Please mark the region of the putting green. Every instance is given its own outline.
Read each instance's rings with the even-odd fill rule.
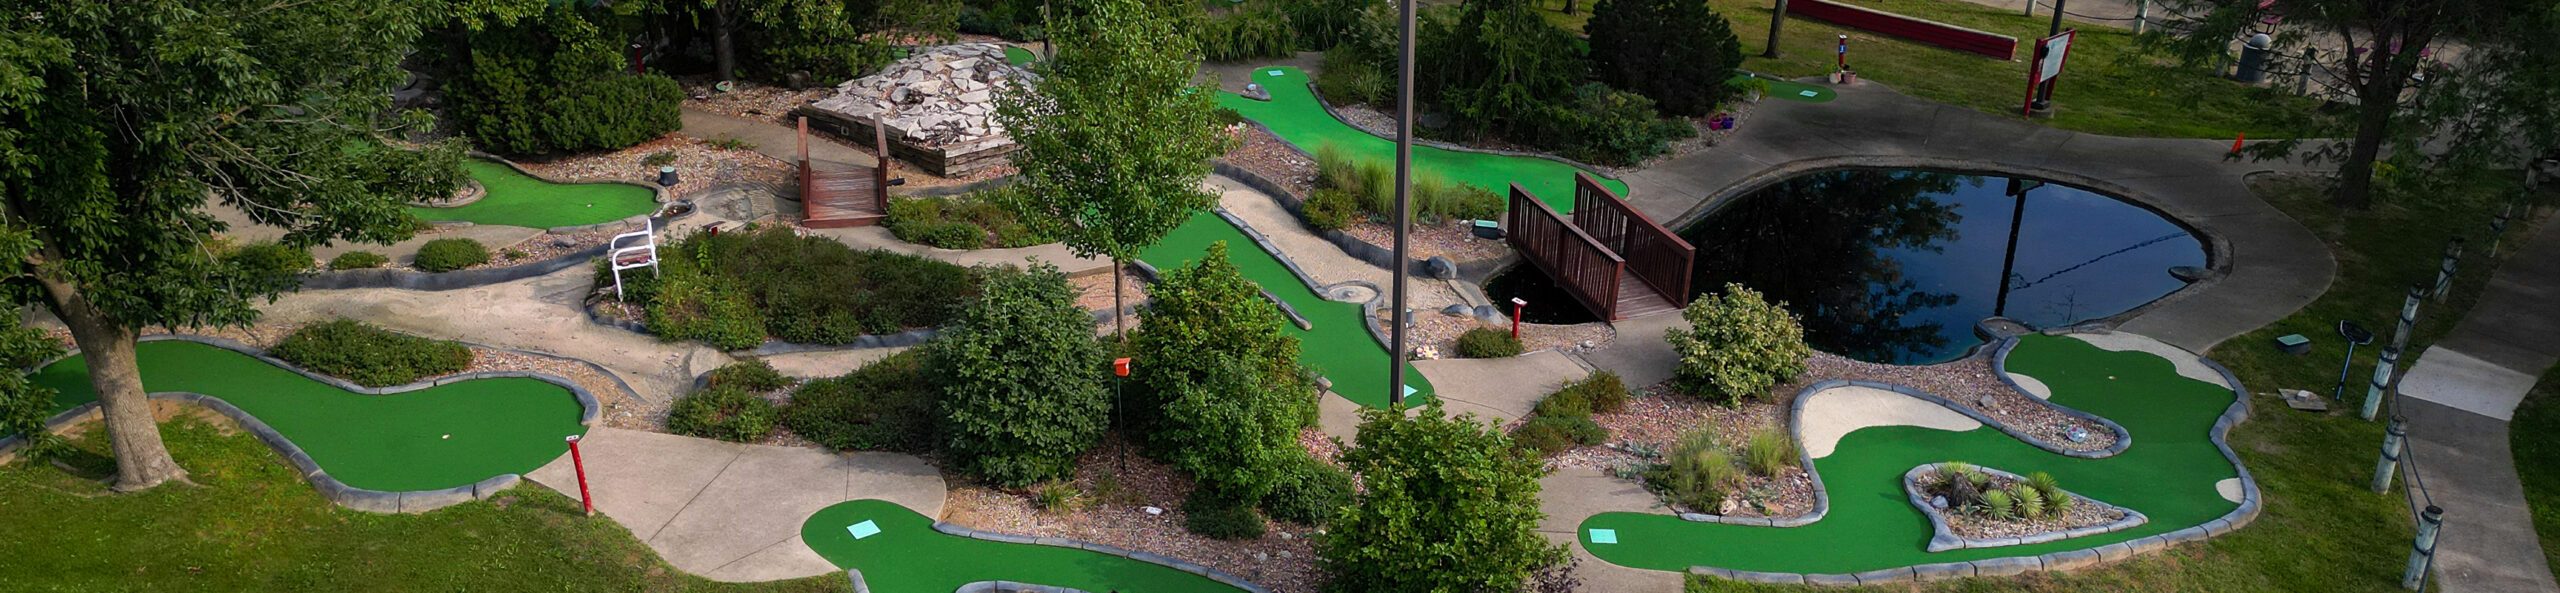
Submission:
[[[1228,246],[1230,259],[1246,277],[1285,302],[1310,322],[1312,329],[1301,329],[1292,322],[1285,328],[1300,339],[1302,362],[1333,383],[1333,391],[1364,407],[1381,408],[1389,404],[1388,351],[1366,330],[1361,304],[1331,301],[1312,291],[1293,272],[1215,212],[1204,212],[1177,228],[1138,257],[1161,270],[1187,266],[1205,254],[1209,245],[1223,240]],[[1407,383],[1418,392],[1406,400],[1409,406],[1420,406],[1430,398],[1431,387],[1427,379],[1408,364],[1405,371]]]
[[[1006,45],[1003,49],[1008,63],[1017,66],[1028,64],[1036,60],[1037,56],[1033,52],[1016,46]]]
[[[1312,153],[1329,144],[1361,159],[1392,160],[1395,143],[1342,123],[1324,110],[1309,88],[1306,73],[1291,67],[1267,67],[1254,70],[1251,78],[1270,92],[1272,99],[1268,102],[1249,99],[1230,93],[1220,93],[1219,103],[1271,129],[1278,137]],[[1507,196],[1507,186],[1515,182],[1561,213],[1572,210],[1574,173],[1581,170],[1565,163],[1541,158],[1455,151],[1418,145],[1413,148],[1413,162],[1417,171],[1485,188]],[[1625,183],[1594,174],[1595,179],[1624,198],[1627,191]]]
[[[644,187],[620,183],[551,183],[525,174],[503,164],[472,158],[463,164],[469,175],[483,185],[488,193],[481,199],[458,207],[436,208],[411,206],[407,210],[417,218],[430,221],[466,221],[471,223],[539,228],[598,224],[651,213],[657,208],[654,191]]]
[[[529,472],[566,452],[565,435],[583,434],[580,405],[566,389],[547,382],[523,378],[487,378],[390,395],[363,395],[342,390],[228,349],[186,341],[150,341],[136,346],[144,387],[152,392],[191,392],[217,397],[258,418],[300,447],[330,475],[352,487],[385,491],[428,490],[468,485],[500,474]],[[76,355],[40,369],[30,380],[57,390],[57,411],[96,401],[84,358]]]
[[[969,582],[1006,581],[1073,588],[1086,591],[1143,591],[1152,593],[1231,592],[1239,590],[1208,578],[1164,566],[1081,549],[1031,544],[1014,544],[949,535],[932,530],[932,519],[887,501],[866,499],[843,502],[820,510],[803,522],[802,538],[809,547],[838,567],[860,570],[867,589],[880,593],[948,593]],[[869,534],[858,538],[853,535],[856,528]]]
[[[1832,504],[1824,519],[1803,527],[1767,528],[1685,521],[1670,515],[1620,512],[1595,515],[1580,524],[1579,544],[1598,558],[1623,566],[1677,571],[1700,565],[1751,571],[1842,574],[1923,564],[2030,555],[2089,548],[2169,532],[2210,522],[2238,507],[2217,494],[2216,481],[2236,477],[2238,471],[2209,438],[2210,427],[2234,400],[2232,389],[2179,376],[2168,361],[2147,353],[2107,351],[2072,338],[2026,335],[2005,363],[2010,371],[2035,377],[2051,388],[2053,402],[2114,420],[2133,436],[2132,446],[2114,457],[2084,460],[2046,452],[1988,426],[1958,433],[1917,427],[1868,427],[1845,436],[1831,456],[1815,460]],[[1924,549],[1933,532],[1925,517],[1909,503],[1899,481],[1905,472],[1918,465],[1952,460],[2019,473],[2050,472],[2067,490],[2147,514],[2149,523],[2126,531],[2043,544],[1928,553]],[[1592,529],[1613,529],[1617,544],[1593,544]]]

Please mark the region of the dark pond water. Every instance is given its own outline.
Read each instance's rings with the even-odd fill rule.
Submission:
[[[1679,233],[1699,249],[1691,286],[1702,293],[1736,282],[1783,302],[1803,318],[1809,343],[1818,349],[1861,360],[1920,365],[1954,359],[1982,342],[1972,331],[1976,321],[1999,313],[2037,327],[2052,327],[2111,316],[2143,305],[2186,285],[2168,271],[2175,266],[2205,266],[2203,245],[2183,228],[2143,208],[2079,188],[2046,183],[2026,191],[2023,217],[2016,217],[2014,265],[2002,281],[2018,202],[2007,178],[1927,171],[1854,169],[1803,175],[1743,197]],[[1553,293],[1546,302],[1571,305],[1542,273],[1523,265],[1487,284],[1497,303],[1514,293]],[[1592,320],[1591,314],[1574,306],[1538,308],[1535,297],[1528,320],[1566,323]]]

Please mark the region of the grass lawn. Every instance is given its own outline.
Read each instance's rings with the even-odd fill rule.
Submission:
[[[1862,79],[1881,82],[1906,94],[2019,119],[2033,40],[2045,37],[2050,18],[1952,0],[1839,0],[1847,3],[2015,37],[2021,41],[2014,59],[2004,61],[1799,17],[1790,19],[1783,32],[1781,59],[1762,58],[1773,3],[1769,0],[1708,0],[1715,10],[1726,17],[1741,43],[1746,69],[1790,78],[1824,75],[1834,68],[1838,35],[1849,35],[1849,62]],[[2066,22],[2081,29],[2056,95],[2057,116],[2046,124],[2065,129],[2118,136],[2232,138],[2236,132],[2259,138],[2297,137],[2319,133],[2306,122],[2314,103],[2277,90],[2252,88],[2139,54],[2131,31]],[[1540,0],[1541,14],[1551,22],[1578,32],[1589,16],[1590,0],[1582,0],[1579,15],[1561,15],[1562,0]]]
[[[2255,523],[2234,534],[2109,566],[2072,573],[1934,583],[1917,591],[2042,591],[2247,592],[2270,591],[2395,592],[2411,533],[2409,514],[2400,495],[2375,495],[2366,490],[2383,427],[2345,415],[2317,416],[2287,410],[2271,393],[2280,386],[2325,391],[2335,381],[2343,349],[2332,329],[2338,319],[2356,319],[2374,328],[2395,317],[2408,283],[2432,277],[2445,236],[2474,232],[2472,244],[2484,245],[2485,222],[2499,204],[2489,196],[2512,176],[2492,175],[2470,185],[2427,196],[2386,199],[2364,213],[2340,214],[2310,187],[2278,187],[2266,198],[2328,241],[2340,264],[2339,276],[2323,297],[2286,319],[2231,340],[2206,354],[2230,368],[2252,392],[2253,418],[2232,433],[2231,443],[2265,491],[2266,509]],[[2489,278],[2488,267],[2473,259],[2449,304],[2424,308],[2414,350],[2443,336],[2476,299]],[[1687,588],[1691,592],[1808,591],[1812,588],[1751,585],[1692,577]],[[2300,357],[2283,355],[2269,344],[2274,336],[2296,333],[2314,338],[2314,352]],[[2359,350],[2358,376],[2370,376],[2371,348]],[[2507,248],[2511,250],[2526,225],[2513,225]]]
[[[719,584],[673,570],[620,525],[605,517],[581,517],[578,502],[529,483],[490,501],[468,503],[421,515],[379,515],[341,509],[324,500],[269,448],[247,434],[226,431],[207,421],[185,418],[162,424],[169,448],[197,485],[172,484],[134,495],[108,495],[103,485],[54,466],[17,462],[0,469],[0,569],[0,588],[15,591],[422,591],[742,591],[809,592],[842,590],[842,576],[825,575],[790,581],[752,584]],[[84,451],[71,464],[100,475],[112,471],[102,430],[94,429],[77,440]]]
[[[2512,452],[2546,559],[2554,571],[2560,571],[2560,444],[2547,436],[2560,429],[2560,367],[2555,367],[2540,377],[2535,389],[2515,413],[2510,426]]]

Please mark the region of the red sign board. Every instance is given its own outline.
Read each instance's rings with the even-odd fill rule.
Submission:
[[[2076,33],[2075,29],[2063,31],[2059,34],[2037,41],[2036,57],[2030,66],[2026,100],[2022,108],[2022,115],[2031,114],[2039,88],[2057,78],[2063,69]]]

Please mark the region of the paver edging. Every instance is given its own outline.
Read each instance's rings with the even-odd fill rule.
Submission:
[[[1925,549],[1931,553],[1963,549],[1975,549],[2038,544],[2116,532],[2149,523],[2148,517],[2138,511],[2066,491],[2064,493],[2078,500],[2077,504],[2091,504],[2123,513],[2123,518],[2106,524],[2004,538],[1968,538],[1955,535],[1945,517],[1945,511],[1936,508],[1914,484],[1943,467],[1945,462],[1918,465],[1904,474],[1902,480],[1909,502],[1922,512],[1932,526],[1933,534]],[[2027,478],[2014,473],[1986,466],[1974,466],[1977,471],[2014,481],[2023,482]]]
[[[1062,538],[1021,536],[989,532],[949,523],[937,521],[932,524],[933,529],[947,535],[999,542],[1079,549],[1159,565],[1204,577],[1252,593],[1270,593],[1267,589],[1220,571],[1192,563],[1152,553],[1127,550],[1106,545]],[[964,584],[963,591],[969,590]]]
[[[2263,510],[2261,492],[2254,478],[2226,440],[2229,430],[2249,417],[2248,392],[2228,369],[2210,358],[2196,356],[2197,360],[2220,374],[2236,398],[2209,431],[2209,440],[2221,451],[2237,472],[2244,493],[2238,507],[2222,516],[2198,525],[2132,540],[2032,556],[1998,558],[1911,566],[1915,582],[1930,582],[1963,578],[2011,576],[2030,572],[2065,571],[2117,562],[2183,542],[2199,541],[2236,531],[2252,522]],[[1746,582],[1814,583],[1817,577],[1831,576],[1732,570],[1706,566],[1691,566],[1689,573]],[[1799,418],[1804,396],[1831,383],[1861,383],[1834,380],[1816,384],[1800,391],[1791,418]],[[2063,329],[2062,333],[2093,331],[2088,323]],[[1791,420],[1791,431],[1801,438],[1800,420]],[[1899,392],[1935,398],[1917,390],[1894,389]],[[1818,474],[1813,481],[1818,495],[1824,494]],[[1995,362],[2005,359],[2008,349],[2003,347],[1994,358]],[[1954,410],[1963,408],[1936,401]],[[1899,386],[1868,384],[1893,389]],[[1820,499],[1827,506],[1827,495]],[[1808,461],[1807,472],[1813,473]]]

